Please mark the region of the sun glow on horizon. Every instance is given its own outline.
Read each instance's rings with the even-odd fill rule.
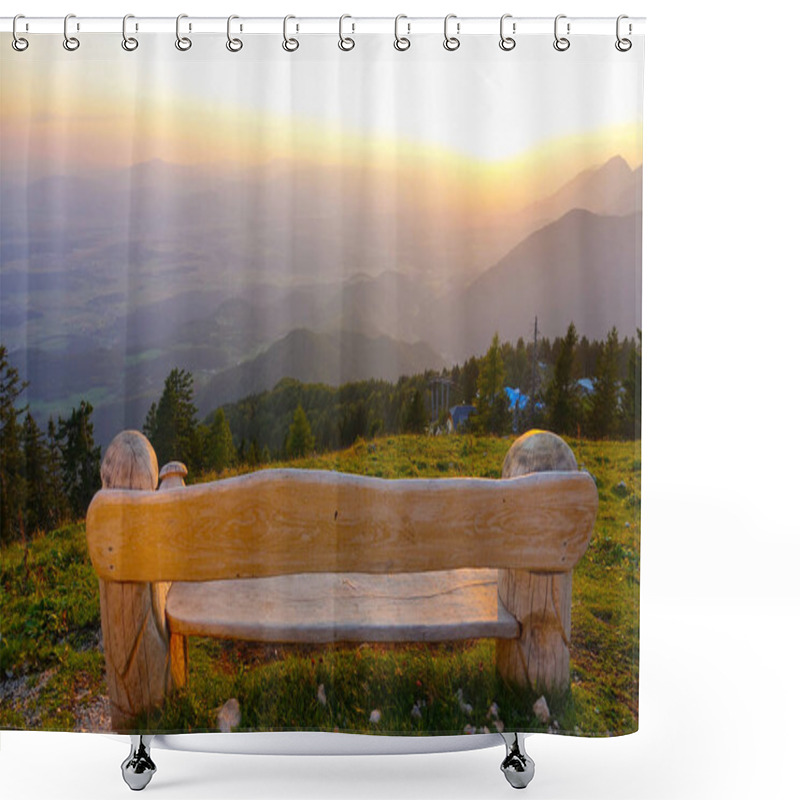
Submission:
[[[642,163],[642,129],[640,119],[581,130],[578,118],[567,134],[539,138],[532,128],[530,144],[502,157],[491,157],[496,141],[491,128],[477,130],[458,147],[460,132],[442,134],[433,127],[430,136],[416,135],[378,123],[362,129],[347,115],[344,100],[338,116],[314,117],[300,113],[284,114],[244,101],[254,90],[231,99],[218,91],[201,100],[197,93],[176,93],[175,84],[162,85],[157,81],[118,80],[129,63],[95,74],[87,85],[84,70],[70,68],[46,74],[49,92],[38,91],[34,80],[18,81],[11,70],[2,79],[2,113],[0,132],[6,151],[25,155],[15,166],[0,160],[4,170],[23,165],[28,177],[125,168],[155,160],[178,165],[245,173],[255,170],[321,168],[340,172],[344,182],[352,171],[370,174],[374,186],[383,181],[388,191],[413,196],[415,186],[424,185],[426,198],[442,206],[469,211],[510,212],[548,197],[581,172],[598,166],[619,155],[634,169]]]

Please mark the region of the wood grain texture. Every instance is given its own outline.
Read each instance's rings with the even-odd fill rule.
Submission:
[[[173,688],[179,688],[185,685],[188,680],[188,643],[186,637],[171,631],[170,636],[170,664],[172,683]]]
[[[522,570],[500,570],[498,582],[499,599],[518,620],[521,627],[520,637],[514,641],[497,641],[496,662],[499,674],[510,683],[523,686],[529,685],[540,691],[560,691],[569,687],[569,648],[571,628],[572,573],[556,574],[540,574]]]
[[[393,573],[465,568],[527,567],[542,572],[568,572],[586,550],[599,501],[593,479],[586,473],[543,473],[505,480],[463,478],[387,480],[322,471],[268,470],[253,474],[168,492],[148,493],[103,490],[96,495],[86,516],[89,551],[96,570],[105,580],[150,581],[203,581],[310,572],[350,572]]]
[[[571,626],[572,571],[546,574],[541,570],[532,571],[519,568],[498,570],[498,598],[520,622],[521,630],[520,638],[515,641],[497,641],[496,662],[499,674],[510,683],[524,686],[529,685],[540,691],[561,691],[569,687],[569,649]],[[568,445],[559,436],[546,431],[533,430],[518,438],[511,447],[504,461],[502,475],[507,478],[529,474],[551,474],[555,470],[564,473],[580,474],[574,455]]]
[[[174,583],[167,602],[167,615],[172,633],[273,642],[373,642],[450,641],[485,637],[514,638],[519,635],[519,624],[498,601],[497,570],[457,570],[452,571],[374,576],[361,573],[307,574],[258,579],[202,583]]]
[[[171,687],[169,661],[169,641],[165,612],[168,585],[160,584],[106,581],[100,578],[101,621],[108,688],[111,706],[112,728],[117,731],[128,730],[133,717],[143,710],[161,702]],[[155,454],[146,438],[136,431],[125,431],[118,435],[109,446],[101,466],[101,477],[104,489],[126,489],[133,495],[154,494],[158,479],[158,469]]]

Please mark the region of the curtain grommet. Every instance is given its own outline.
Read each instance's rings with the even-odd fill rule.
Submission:
[[[192,46],[192,41],[189,37],[181,35],[180,26],[181,19],[188,19],[188,14],[179,14],[176,19],[176,40],[175,45],[177,49],[183,52],[188,51]],[[191,23],[188,28],[191,32]]]
[[[241,51],[243,47],[243,42],[242,40],[231,35],[231,24],[234,19],[239,19],[239,15],[232,15],[228,17],[227,24],[227,28],[226,32],[227,36],[226,47],[228,51],[233,53]],[[241,32],[241,25],[240,30]]]
[[[282,46],[285,51],[290,52],[294,52],[299,48],[300,44],[298,39],[293,37],[288,37],[288,25],[289,21],[297,18],[293,15],[288,15],[284,17],[283,26],[283,39]],[[299,31],[299,25],[295,27]]]
[[[352,16],[348,14],[343,14],[339,20],[339,38],[338,45],[339,49],[345,52],[348,52],[354,49],[355,45],[355,40],[350,36],[345,37],[343,31],[344,19],[352,19]],[[355,31],[355,24],[351,22],[353,34]]]
[[[64,21],[64,36],[63,45],[64,49],[70,52],[73,52],[78,49],[80,45],[80,41],[77,37],[69,35],[68,26],[69,20],[77,18],[75,14],[70,13],[65,16]],[[79,30],[79,25],[76,25],[76,29]]]
[[[512,50],[516,47],[516,40],[511,36],[506,36],[504,28],[506,19],[512,19],[512,14],[503,14],[500,19],[500,36],[499,47],[504,51],[508,52]],[[512,23],[512,33],[516,33],[516,23]]]
[[[401,52],[407,51],[411,46],[411,41],[409,37],[410,31],[410,23],[407,22],[407,35],[401,37],[399,33],[399,23],[401,19],[407,19],[407,15],[402,14],[395,17],[394,34],[395,34],[394,45],[395,49]]]
[[[29,47],[29,42],[26,38],[18,36],[17,27],[18,20],[26,18],[24,15],[19,14],[14,16],[12,24],[12,48],[18,52],[24,52]]]
[[[458,17],[454,14],[447,14],[444,20],[444,38],[443,45],[445,49],[451,52],[456,51],[460,46],[461,42],[457,35],[453,36],[449,36],[449,21]],[[460,33],[460,23],[456,22],[456,34]]]
[[[569,39],[564,36],[559,36],[559,20],[568,18],[565,14],[560,14],[555,17],[554,24],[554,41],[553,45],[556,50],[560,52],[564,52],[569,49],[571,43]],[[566,28],[566,34],[569,35],[570,31],[570,23],[567,21]]]
[[[121,45],[124,50],[128,52],[133,52],[138,48],[139,42],[137,38],[128,35],[127,30],[127,24],[129,19],[134,19],[134,15],[130,14],[126,14],[123,18],[122,25],[122,40]],[[138,24],[137,26],[136,25],[138,31]]]
[[[616,24],[616,37],[615,48],[620,52],[628,52],[632,47],[632,42],[629,38],[620,36],[621,22],[624,19],[629,19],[628,15],[621,15],[617,17]],[[632,31],[632,27],[630,23],[628,25],[628,34],[630,35]]]

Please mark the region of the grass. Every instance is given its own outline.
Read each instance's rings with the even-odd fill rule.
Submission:
[[[72,730],[82,705],[104,691],[104,658],[99,646],[100,617],[97,579],[88,557],[84,524],[75,524],[36,537],[26,545],[19,543],[3,547],[0,553],[0,727],[36,727],[46,730]]]
[[[230,698],[238,698],[243,716],[238,730],[315,729],[402,734],[496,730],[492,704],[500,708],[497,722],[509,730],[545,730],[531,712],[537,694],[504,686],[494,670],[494,642],[489,640],[441,645],[271,646],[207,639],[190,639],[190,686],[170,697],[163,708],[136,721],[139,728],[166,731],[204,731],[217,729],[216,712]],[[105,692],[96,578],[88,559],[83,525],[73,525],[36,538],[26,547],[18,543],[0,549],[0,727],[74,728],[83,708]],[[571,655],[572,683],[570,692],[547,698],[560,732],[602,736],[632,732],[638,727],[638,706],[640,442],[593,442],[568,440],[582,468],[590,472],[598,485],[600,508],[593,538],[574,572]],[[394,436],[358,443],[349,449],[269,466],[328,469],[389,478],[460,475],[498,477],[511,440],[462,436],[438,437]],[[23,679],[30,684],[27,698],[16,697],[10,690]],[[237,474],[232,470],[222,474],[197,476],[200,481]],[[320,685],[324,686],[324,703],[317,699]]]

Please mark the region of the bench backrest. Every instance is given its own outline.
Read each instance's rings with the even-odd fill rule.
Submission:
[[[311,572],[349,572],[388,573],[488,567],[559,573],[570,571],[587,549],[598,506],[597,490],[591,476],[582,472],[546,472],[508,479],[453,478],[389,480],[324,471],[275,469],[165,492],[102,490],[96,494],[86,517],[90,557],[99,576],[107,581],[203,581]]]

